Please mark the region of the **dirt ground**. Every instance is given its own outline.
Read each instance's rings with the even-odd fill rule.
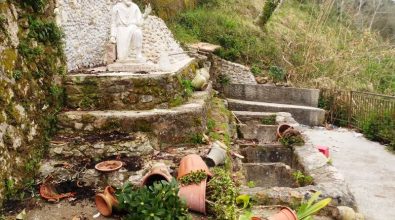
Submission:
[[[327,130],[323,128],[316,128],[312,129],[306,128],[304,132],[313,144],[319,146],[325,146],[329,147],[333,164],[344,176],[346,181],[349,185],[351,191],[354,195],[360,212],[365,215],[366,220],[390,220],[395,219],[395,211],[394,207],[395,201],[395,155],[387,150],[385,146],[368,140],[360,134],[350,130],[344,129]]]

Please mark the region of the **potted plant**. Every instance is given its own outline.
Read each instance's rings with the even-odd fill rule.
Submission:
[[[304,203],[298,208],[297,213],[298,220],[311,220],[313,219],[312,216],[313,215],[323,208],[327,206],[331,201],[333,199],[329,198],[328,198],[318,201],[317,200],[319,197],[321,193],[322,192],[315,192],[311,197],[306,203]]]

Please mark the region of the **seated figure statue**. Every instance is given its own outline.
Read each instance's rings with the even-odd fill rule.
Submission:
[[[151,7],[149,4],[146,8],[144,14],[142,14],[138,6],[130,0],[121,0],[115,4],[112,10],[111,37],[110,41],[113,43],[116,43],[117,53],[117,60],[122,62],[128,61],[132,48],[134,51],[137,62],[144,62],[145,60],[142,53],[143,34],[141,28],[144,21],[151,12]]]

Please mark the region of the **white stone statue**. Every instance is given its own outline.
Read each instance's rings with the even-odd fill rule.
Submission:
[[[143,15],[138,6],[130,0],[121,0],[115,4],[112,10],[111,41],[112,43],[116,43],[117,51],[117,60],[122,62],[126,62],[132,60],[130,56],[132,50],[134,52],[136,61],[139,62],[145,62],[142,52],[143,35],[141,27],[142,27],[144,21],[152,11],[151,6],[148,4]]]

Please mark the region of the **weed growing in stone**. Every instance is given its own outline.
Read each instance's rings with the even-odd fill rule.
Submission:
[[[247,185],[249,188],[253,188],[256,187],[256,183],[253,181],[249,181],[248,183],[247,181]]]
[[[265,125],[275,125],[276,123],[276,115],[272,115],[264,117],[261,119],[261,123]]]
[[[306,175],[302,172],[299,170],[298,170],[294,172],[293,171],[292,175],[294,179],[297,183],[300,186],[304,186],[311,185],[313,182],[313,177],[309,176],[311,175]]]

